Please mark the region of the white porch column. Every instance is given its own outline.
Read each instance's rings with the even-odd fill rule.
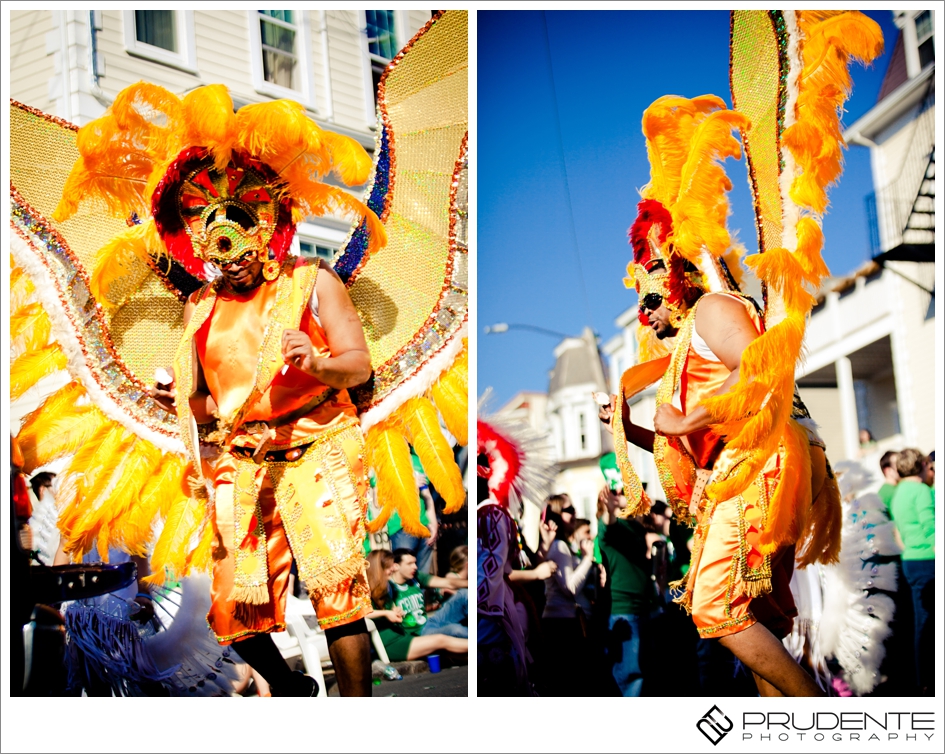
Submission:
[[[851,460],[858,458],[859,444],[859,430],[851,360],[846,356],[842,356],[835,362],[842,428],[846,457]]]

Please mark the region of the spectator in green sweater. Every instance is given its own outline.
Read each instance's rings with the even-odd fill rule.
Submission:
[[[917,449],[908,448],[901,451],[897,464],[900,481],[895,490],[891,505],[891,513],[904,545],[902,560],[903,572],[912,592],[915,621],[916,674],[919,686],[923,694],[934,695],[934,557],[935,523],[934,500],[931,488],[922,481],[929,475],[928,459]]]

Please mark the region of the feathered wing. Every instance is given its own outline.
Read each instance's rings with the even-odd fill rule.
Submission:
[[[99,180],[96,192],[107,194],[112,184],[101,186],[102,175],[115,167],[105,149],[90,149],[68,178],[60,163],[71,165],[79,160],[74,126],[11,104],[11,128],[16,143],[30,147],[11,151],[11,319],[16,357],[11,365],[11,398],[15,400],[49,376],[65,370],[71,379],[46,397],[24,419],[17,435],[28,471],[68,457],[59,478],[59,525],[66,550],[76,559],[96,547],[104,560],[111,545],[142,555],[153,541],[152,527],[163,503],[149,494],[158,479],[166,488],[180,490],[184,466],[173,420],[146,393],[155,367],[178,335],[183,302],[150,265],[149,251],[155,242],[151,223],[126,228],[88,205],[90,212],[77,219],[57,221],[51,217],[62,190],[71,198],[82,198],[82,187]],[[125,121],[141,116],[140,90],[150,92],[151,86],[138,87],[125,94],[116,109]],[[137,180],[98,207],[141,208],[126,192],[138,197]],[[39,171],[32,165],[36,153],[56,156],[55,168]],[[133,171],[149,150],[141,143],[130,160]],[[111,138],[120,138],[116,125]]]
[[[709,486],[706,493],[717,500],[733,496],[745,488],[784,439],[788,453],[803,455],[803,432],[790,426],[795,370],[801,357],[806,320],[815,302],[814,293],[828,272],[821,255],[822,237],[820,217],[826,207],[826,189],[840,175],[842,141],[838,114],[851,86],[847,66],[852,58],[869,63],[883,48],[878,25],[859,12],[732,11],[731,76],[734,106],[751,119],[752,129],[742,128],[742,138],[748,158],[761,253],[745,260],[763,284],[766,294],[765,333],[750,345],[742,355],[739,383],[727,393],[703,402],[731,447],[744,452],[747,458],[729,478]],[[800,548],[803,552],[816,539],[826,549],[811,555],[827,563],[836,559],[838,548],[837,510],[824,512],[823,519],[834,532],[826,543],[807,513],[811,492],[795,487],[797,480],[783,479],[772,498],[760,543],[767,552],[801,535]],[[830,506],[838,510],[839,499],[835,496]]]
[[[383,525],[394,510],[399,511],[405,530],[422,531],[416,512],[418,495],[408,463],[408,443],[413,446],[434,488],[445,498],[447,512],[457,511],[466,501],[461,476],[443,428],[460,444],[467,444],[468,364],[466,337],[468,302],[466,228],[467,108],[467,11],[438,12],[386,69],[379,87],[377,144],[365,201],[384,225],[379,229],[363,223],[354,229],[335,264],[361,317],[374,369],[373,382],[354,392],[383,509],[381,517],[372,522],[374,529]],[[342,136],[324,139],[324,149],[339,152],[348,148]],[[313,202],[333,199],[326,187],[305,191]],[[378,230],[386,235],[386,245],[372,256]],[[293,165],[281,172],[290,178],[302,169]]]

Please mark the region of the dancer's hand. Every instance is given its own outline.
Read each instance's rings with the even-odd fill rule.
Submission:
[[[600,420],[605,426],[608,432],[613,433],[612,419],[616,411],[616,395],[612,395],[610,405],[600,406],[598,415]]]
[[[689,434],[689,430],[685,415],[680,410],[668,403],[665,403],[659,406],[654,417],[654,428],[657,433],[666,436],[677,436]]]
[[[176,405],[176,390],[175,392],[176,381],[174,371],[172,367],[158,368],[155,375],[156,379],[154,386],[148,388],[148,394],[166,411],[173,414],[177,414]]]
[[[282,340],[282,355],[285,362],[310,375],[315,376],[315,368],[316,356],[309,336],[301,330],[287,328],[283,331]]]

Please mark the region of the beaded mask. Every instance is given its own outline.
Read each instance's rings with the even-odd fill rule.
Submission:
[[[691,304],[706,287],[702,273],[695,267],[673,253],[671,215],[660,202],[652,199],[645,199],[638,204],[638,216],[630,230],[630,242],[634,250],[633,259],[627,268],[628,276],[624,284],[636,287],[641,304],[648,296],[657,295],[670,312],[670,322],[675,327],[679,327],[683,322]],[[640,320],[645,324],[645,316],[640,312]],[[650,309],[659,308],[660,303],[655,303]]]
[[[226,165],[220,169],[203,149],[189,149],[180,154],[157,187],[152,204],[160,233],[172,253],[185,247],[197,259],[221,267],[251,256],[263,263],[265,279],[274,279],[280,267],[277,260],[284,256],[294,228],[291,218],[291,204],[275,172],[260,161],[235,150]]]

